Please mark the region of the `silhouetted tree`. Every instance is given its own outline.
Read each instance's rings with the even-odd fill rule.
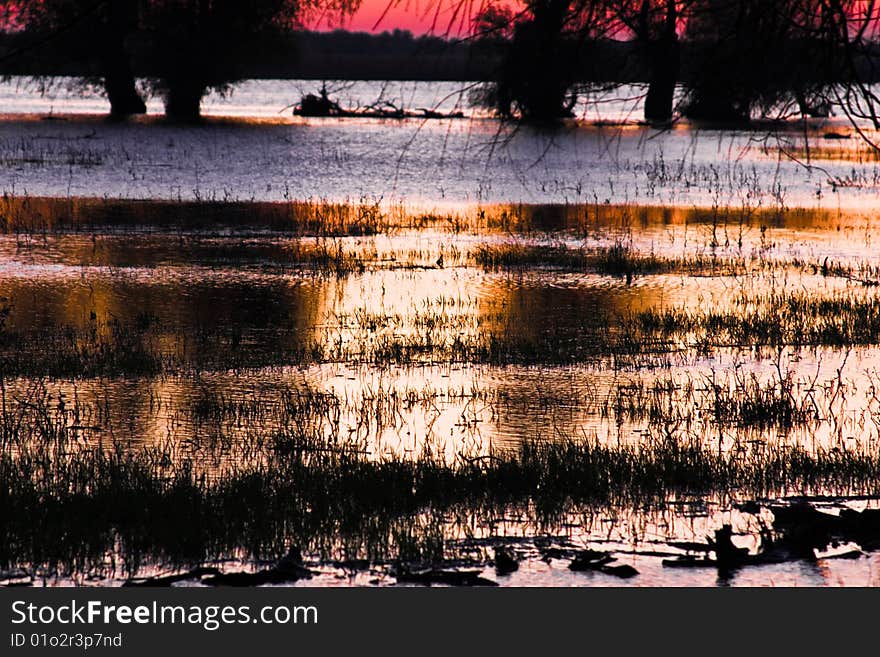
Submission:
[[[685,22],[688,12],[698,0],[627,0],[617,1],[609,0],[608,4],[610,11],[626,32],[623,37],[630,36],[638,44],[642,60],[649,73],[648,88],[644,106],[644,118],[650,122],[667,122],[673,119],[675,89],[679,81],[681,62],[681,46],[679,40],[679,30]]]
[[[688,91],[683,110],[689,118],[728,121],[747,121],[764,93],[765,73],[769,58],[776,54],[778,39],[786,40],[788,24],[782,19],[777,6],[778,0],[705,0],[704,5],[692,18],[687,27],[687,36],[693,55],[694,68],[689,72]]]
[[[648,91],[645,100],[645,118],[655,123],[673,119],[676,87],[683,84],[685,93],[681,111],[689,118],[744,122],[756,115],[779,118],[795,111],[805,115],[826,115],[835,104],[853,119],[867,118],[880,129],[879,99],[870,83],[878,78],[880,10],[874,0],[580,0],[526,0],[523,12],[513,20],[512,35],[492,45],[501,51],[503,64],[488,100],[502,115],[531,120],[546,120],[566,116],[573,104],[576,85],[585,76],[584,45],[606,38],[631,42],[639,56],[638,71],[647,73]],[[504,22],[490,6],[475,20],[475,31],[506,36]],[[607,73],[607,64],[592,68]]]
[[[675,89],[679,80],[680,60],[679,30],[687,9],[698,0],[582,0],[578,2],[561,0],[536,0],[526,3],[526,9],[514,23],[515,27],[503,57],[504,64],[492,97],[495,105],[503,115],[518,115],[526,119],[546,120],[568,115],[575,99],[574,91],[584,72],[586,55],[590,54],[589,46],[604,38],[634,41],[639,46],[643,68],[649,71],[649,82],[645,105],[645,116],[648,121],[665,122],[672,120]],[[475,21],[475,30],[484,29],[495,21],[501,26],[491,4]],[[603,70],[603,62],[594,63],[593,70]]]
[[[129,49],[129,39],[137,28],[140,8],[139,0],[15,0],[6,3],[8,10],[14,13],[17,26],[34,32],[40,40],[64,39],[70,59],[84,62],[93,70],[106,92],[113,115],[127,115],[145,113],[146,106],[136,87]]]
[[[509,6],[490,4],[475,16],[472,22],[472,31],[478,43],[496,45],[512,38],[517,16]]]
[[[345,10],[354,6],[354,1],[342,0],[334,4],[320,0],[166,0],[150,0],[141,20],[145,39],[149,46],[149,64],[154,76],[151,86],[165,101],[166,115],[173,119],[190,120],[199,117],[201,99],[210,90],[226,92],[231,83],[241,78],[248,59],[259,55],[262,45],[280,33],[293,30],[310,11],[321,6],[331,9]]]
[[[489,102],[503,117],[515,116],[525,121],[548,122],[571,116],[577,97],[575,85],[585,46],[599,37],[607,26],[607,16],[600,0],[527,0],[524,11],[514,19],[512,35],[503,48],[502,61],[497,78],[488,95]],[[493,18],[484,12],[477,20],[477,25],[484,24]]]
[[[785,115],[789,108],[796,107],[804,114],[827,114],[835,86],[844,89],[857,83],[857,66],[847,66],[847,55],[861,38],[850,30],[858,15],[856,0],[847,8],[837,0],[704,0],[704,4],[688,23],[687,33],[692,50],[692,67],[688,73],[687,92],[683,113],[691,118],[741,122],[750,120],[755,113],[765,117]]]
[[[242,78],[247,62],[265,54],[274,37],[300,28],[313,12],[345,13],[357,7],[358,0],[7,0],[2,4],[17,11],[16,20],[26,29],[42,35],[63,35],[68,54],[74,58],[90,62],[103,83],[114,114],[124,115],[144,112],[146,108],[136,89],[132,63],[132,51],[136,50],[141,63],[149,72],[149,89],[163,97],[167,115],[173,119],[190,120],[199,117],[201,99],[210,90],[227,91],[232,83]]]
[[[873,0],[793,0],[798,10],[793,18],[801,34],[805,35],[807,46],[813,57],[809,65],[815,68],[819,82],[813,82],[810,92],[815,95],[818,89],[821,98],[833,101],[851,120],[863,137],[871,141],[858,125],[857,119],[869,119],[874,129],[880,129],[878,110],[880,103],[873,84],[878,78],[878,31],[880,27],[880,6]]]

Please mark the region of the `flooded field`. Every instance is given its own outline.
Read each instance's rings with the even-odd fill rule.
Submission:
[[[772,519],[766,508],[791,496],[816,496],[834,509],[869,506],[877,491],[880,375],[875,347],[880,331],[877,264],[866,249],[876,230],[869,216],[818,211],[726,212],[619,206],[488,206],[441,216],[388,212],[372,206],[173,204],[6,198],[1,270],[4,462],[8,501],[3,556],[11,571],[51,583],[125,580],[229,559],[246,564],[278,558],[295,543],[317,572],[307,583],[392,583],[402,563],[484,568],[499,544],[513,550],[524,566],[500,584],[616,584],[616,574],[575,575],[567,565],[584,548],[610,550],[638,571],[637,584],[712,584],[718,568],[664,568],[662,563],[729,522],[752,544]],[[876,557],[793,561],[727,574],[730,583],[868,583],[876,576]],[[829,552],[851,555],[858,535]],[[738,510],[737,504],[765,504],[755,515]]]
[[[503,141],[496,156],[483,151],[502,127],[484,118],[429,124],[328,120],[306,123],[223,120],[185,129],[152,120],[116,125],[83,115],[53,122],[19,115],[0,121],[0,445],[0,581],[10,584],[586,585],[878,585],[880,576],[880,265],[875,248],[880,229],[873,206],[877,162],[855,141],[822,141],[837,124],[815,125],[808,141],[786,132],[794,150],[818,145],[807,168],[766,133],[582,127],[556,137],[518,132]]]
[[[430,212],[488,203],[657,205],[712,208],[774,208],[871,209],[880,180],[880,161],[844,118],[773,124],[753,130],[721,130],[683,124],[663,130],[641,125],[640,88],[624,87],[609,98],[600,96],[578,110],[583,120],[558,132],[505,125],[467,104],[468,92],[475,84],[363,83],[349,91],[352,105],[386,97],[407,108],[468,109],[464,120],[294,118],[288,105],[298,101],[302,88],[314,90],[314,81],[265,81],[249,83],[227,100],[207,99],[204,122],[198,126],[169,124],[154,113],[123,124],[109,122],[98,112],[106,110],[104,99],[61,96],[46,115],[47,100],[15,79],[0,86],[0,164],[3,168],[0,192],[16,196],[85,197],[227,202],[280,201],[378,202],[387,205],[403,204]]]

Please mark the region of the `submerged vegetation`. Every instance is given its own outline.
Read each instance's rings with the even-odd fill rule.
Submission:
[[[550,527],[568,515],[602,509],[656,508],[683,496],[753,499],[789,493],[877,493],[880,456],[867,450],[756,446],[721,452],[692,440],[657,437],[633,446],[609,446],[582,439],[525,442],[515,449],[479,454],[458,453],[451,462],[426,448],[414,455],[368,458],[355,449],[309,438],[280,452],[247,449],[240,444],[223,457],[228,466],[213,474],[186,452],[192,448],[169,439],[163,444],[141,449],[80,444],[81,427],[70,422],[73,412],[64,412],[44,398],[34,397],[4,410],[1,423],[4,454],[0,462],[0,536],[0,562],[6,569],[33,565],[49,576],[74,568],[93,575],[106,567],[105,556],[113,551],[121,561],[116,575],[134,576],[147,561],[178,569],[230,556],[249,559],[279,559],[293,544],[328,559],[417,560],[432,557],[403,542],[399,532],[415,529],[419,518],[444,524],[449,514],[473,514],[483,522],[510,509],[534,509],[537,524]],[[426,541],[425,533],[411,540]],[[203,445],[210,453],[219,447]]]
[[[147,311],[124,323],[117,319],[98,319],[93,312],[84,326],[48,325],[24,332],[8,327],[0,333],[0,354],[6,376],[51,376],[56,377],[139,376],[338,363],[373,366],[464,363],[549,365],[617,361],[619,367],[668,365],[670,356],[677,359],[733,350],[823,347],[839,349],[875,345],[880,339],[880,303],[872,296],[850,293],[821,297],[794,292],[754,297],[745,294],[733,297],[730,308],[697,310],[684,307],[633,311],[595,308],[590,316],[560,318],[556,324],[512,326],[503,306],[480,307],[476,314],[454,308],[454,301],[440,299],[436,308],[398,313],[376,313],[363,306],[348,313],[322,315],[319,326],[306,326],[281,316],[274,325],[244,323],[207,330],[188,324],[166,323]]]
[[[500,245],[481,245],[474,250],[472,257],[477,264],[488,269],[526,269],[540,267],[605,274],[630,278],[642,275],[670,273],[698,275],[716,274],[721,275],[736,269],[744,270],[746,266],[743,260],[726,261],[712,256],[698,256],[687,258],[675,258],[661,257],[655,254],[641,255],[621,242],[608,247],[601,247],[592,249],[571,247],[564,245],[504,244]]]
[[[467,89],[381,91],[369,111],[342,112],[325,88],[305,118],[267,113],[295,99],[283,85],[256,81],[242,102],[194,127],[152,117],[112,122],[66,114],[16,116],[0,126],[0,163],[9,173],[0,203],[0,584],[266,585],[321,577],[321,583],[449,585],[592,583],[630,579],[640,584],[728,582],[733,570],[766,566],[760,582],[873,581],[880,559],[880,264],[872,193],[880,184],[869,125],[880,126],[866,66],[875,55],[875,10],[858,4],[772,2],[775,14],[755,0],[563,3],[535,0],[519,16],[494,6],[481,13],[474,48],[501,64],[484,100],[512,124],[477,111],[461,122]],[[71,40],[95,21],[103,26],[74,67],[95,66],[116,116],[146,112],[145,91],[163,96],[168,118],[196,119],[205,91],[229,92],[243,47],[268,41],[324,2],[191,3],[149,1],[120,12],[103,2],[71,26]],[[4,3],[21,43],[57,28],[83,3]],[[672,125],[675,117],[737,125],[697,142],[692,124]],[[558,119],[596,111],[597,122],[562,126]],[[602,69],[645,84],[597,83]],[[760,117],[774,134],[742,129]],[[681,574],[707,567],[719,580]],[[494,203],[520,197],[553,204]],[[652,127],[632,121],[637,106]]]
[[[0,231],[24,237],[71,231],[89,232],[106,230],[185,231],[200,231],[237,230],[245,233],[260,230],[273,230],[287,233],[324,236],[369,235],[388,229],[393,216],[381,210],[379,202],[367,199],[349,203],[295,201],[272,203],[236,202],[222,199],[206,198],[190,202],[118,200],[110,199],[66,199],[17,196],[5,193],[0,201]],[[53,155],[46,154],[47,162]]]
[[[622,545],[635,545],[653,521],[670,548],[684,537],[673,518],[702,518],[709,531],[738,505],[799,495],[842,500],[880,496],[880,380],[871,365],[880,336],[877,263],[834,242],[829,256],[791,247],[800,227],[815,222],[834,236],[844,219],[825,215],[593,206],[479,208],[448,215],[416,214],[378,204],[193,204],[4,199],[7,231],[0,242],[6,265],[0,285],[0,582],[59,581],[261,583],[293,581],[324,569],[408,583],[492,584],[480,570],[491,564],[506,577],[522,559],[569,558],[571,572],[637,578],[638,570],[606,553],[577,552],[615,527]]]
[[[269,231],[286,235],[336,237],[393,234],[408,230],[436,230],[443,233],[460,234],[469,232],[560,236],[581,239],[619,236],[620,244],[610,246],[627,250],[626,240],[639,231],[657,226],[696,230],[702,246],[716,249],[733,245],[740,247],[758,230],[759,237],[771,229],[840,228],[842,218],[837,211],[785,207],[784,203],[767,206],[756,204],[704,207],[616,204],[601,201],[551,204],[501,203],[445,209],[429,209],[384,203],[381,198],[363,197],[344,202],[321,200],[295,200],[290,190],[283,190],[284,201],[239,200],[195,189],[192,197],[169,200],[140,200],[105,198],[60,198],[19,195],[6,191],[0,199],[0,232],[27,239],[74,232],[101,235],[128,231],[162,233],[206,233],[230,232],[241,236]],[[725,195],[744,187],[751,198],[778,192],[762,188],[757,171],[722,171],[717,168],[667,161],[661,157],[642,166],[651,185],[705,186],[716,195]],[[3,144],[3,150],[36,160],[34,166],[49,166],[65,149],[51,142],[35,154],[33,144]],[[711,238],[702,242],[701,230],[711,231]]]

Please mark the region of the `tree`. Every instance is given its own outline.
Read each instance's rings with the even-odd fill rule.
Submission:
[[[592,53],[588,46],[598,43],[601,39],[630,41],[638,46],[643,67],[649,72],[648,89],[645,104],[645,119],[654,122],[667,122],[672,119],[675,90],[679,80],[680,58],[679,30],[685,18],[687,9],[698,0],[583,0],[577,1],[531,0],[517,20],[492,99],[503,116],[517,114],[523,118],[545,120],[568,115],[575,98],[574,89],[585,69],[586,57]],[[479,30],[498,22],[491,4],[474,22]]]
[[[67,53],[75,59],[87,62],[101,80],[111,104],[111,113],[119,115],[143,113],[146,108],[136,89],[133,60],[146,76],[149,89],[163,98],[167,116],[181,121],[199,118],[201,100],[209,90],[226,91],[243,76],[248,62],[265,55],[274,38],[302,26],[315,13],[345,13],[353,10],[360,0],[7,0],[4,5],[20,8],[19,22],[26,30],[49,35],[56,39],[63,37]]]
[[[63,40],[68,55],[72,60],[84,63],[104,87],[111,107],[111,115],[122,116],[146,112],[146,106],[136,87],[129,47],[130,37],[137,27],[140,8],[138,0],[17,0],[3,4],[15,15],[16,27],[34,33],[39,41],[52,41]]]
[[[879,78],[876,64],[880,53],[877,40],[880,27],[880,11],[875,0],[801,0],[796,3],[798,10],[794,18],[798,28],[820,59],[818,73],[825,83],[821,85],[822,98],[830,98],[846,115],[860,134],[876,148],[880,148],[860,127],[859,120],[869,120],[874,130],[880,130],[880,117],[877,112],[880,101],[873,84]]]
[[[878,79],[880,8],[875,0],[525,0],[523,11],[513,20],[512,35],[491,4],[475,21],[475,32],[501,36],[488,39],[504,62],[487,99],[503,116],[516,116],[525,120],[551,120],[567,115],[574,102],[577,83],[588,73],[586,54],[609,53],[608,40],[629,43],[638,55],[638,72],[647,75],[648,89],[645,100],[645,119],[653,123],[673,120],[676,89],[684,86],[684,101],[678,109],[688,118],[730,122],[749,122],[754,115],[781,119],[794,113],[822,117],[837,105],[852,119],[868,119],[880,130],[880,98],[871,84]],[[612,64],[607,60],[594,68],[607,75]],[[604,40],[604,47],[592,50],[583,47]],[[610,83],[623,83],[622,78],[611,78]]]
[[[606,14],[600,0],[527,0],[524,10],[514,19],[512,36],[502,50],[502,61],[497,78],[490,90],[488,101],[503,117],[513,117],[532,122],[553,122],[572,115],[572,110],[577,99],[575,87],[582,58],[587,44],[596,40],[606,27]],[[496,21],[496,16],[485,11],[477,18],[476,25],[481,26]]]
[[[663,123],[673,120],[675,88],[679,81],[681,62],[681,47],[678,32],[686,20],[688,10],[695,4],[695,0],[609,0],[609,9],[624,31],[639,47],[641,59],[649,73],[647,94],[645,99],[644,114],[646,121]]]
[[[653,4],[647,0],[643,0],[636,31],[645,47],[651,71],[648,91],[645,102],[645,120],[664,122],[672,120],[675,87],[678,81],[680,66],[680,50],[677,31],[680,12],[677,0],[667,0]]]
[[[833,97],[841,90],[846,94],[859,89],[860,68],[853,53],[862,47],[871,22],[876,29],[876,17],[867,17],[860,12],[861,0],[704,0],[702,7],[690,20],[687,28],[693,65],[687,76],[687,93],[683,111],[689,118],[743,122],[747,122],[756,114],[766,118],[785,117],[793,107],[806,116],[828,114]]]
[[[581,0],[577,2],[561,0],[533,0],[526,3],[525,11],[513,23],[514,29],[503,57],[504,65],[491,97],[494,105],[505,116],[517,115],[528,120],[550,120],[568,115],[575,99],[575,87],[585,69],[585,57],[592,54],[588,46],[602,39],[631,41],[638,46],[643,66],[650,74],[645,106],[645,119],[654,122],[667,122],[672,119],[675,89],[679,79],[680,59],[679,31],[687,8],[697,0]],[[505,29],[493,4],[489,6],[475,19],[475,32],[505,36]]]
[[[167,117],[179,120],[192,120],[199,117],[201,100],[209,90],[224,92],[230,88],[230,84],[240,79],[249,59],[260,55],[262,45],[280,33],[295,28],[309,10],[318,6],[319,0],[301,2],[292,0],[150,0],[141,18],[141,28],[147,48],[152,90],[163,97]]]

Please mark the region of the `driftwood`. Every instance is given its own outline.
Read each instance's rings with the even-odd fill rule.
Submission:
[[[220,573],[206,577],[201,580],[203,584],[211,586],[249,587],[271,584],[285,584],[312,577],[312,572],[303,565],[303,561],[299,549],[291,548],[287,555],[280,560],[274,567],[252,573],[242,572]]]
[[[311,571],[304,568],[288,569],[272,568],[252,573],[242,572],[222,573],[201,579],[203,584],[211,586],[250,587],[272,584],[276,585],[294,582],[303,579],[309,579],[312,575]]]
[[[398,583],[409,583],[429,586],[434,585],[459,586],[498,586],[497,582],[481,577],[480,571],[470,570],[450,570],[432,569],[424,571],[411,571],[406,568],[401,567],[394,574]]]
[[[16,569],[9,571],[0,571],[0,587],[8,588],[25,587],[29,587],[33,585],[33,575],[21,569]]]
[[[664,559],[662,563],[664,567],[685,568],[718,568],[718,561],[707,557],[699,557],[692,555],[684,555],[679,557],[671,559]]]
[[[197,567],[193,569],[185,572],[167,575],[143,578],[136,578],[127,580],[121,585],[124,587],[168,587],[176,583],[186,581],[199,580],[205,576],[219,575],[221,571],[217,568],[213,567]]]
[[[694,543],[671,543],[671,545],[692,552],[714,553],[715,557],[688,555],[663,560],[663,565],[668,567],[691,568],[715,567],[722,571],[729,571],[748,566],[784,563],[797,560],[817,561],[816,551],[825,549],[840,542],[855,542],[864,550],[880,549],[880,509],[868,509],[861,511],[843,509],[838,516],[820,511],[808,502],[799,501],[792,504],[772,506],[774,535],[766,534],[761,549],[755,554],[750,554],[747,549],[735,546],[731,540],[732,532],[730,526],[726,525],[716,531],[714,540],[710,538],[706,544]],[[862,556],[862,550],[850,550],[827,556],[822,559],[856,559]]]
[[[519,567],[518,561],[514,552],[510,548],[502,547],[495,548],[494,558],[495,568],[498,575],[506,575],[516,571]]]
[[[622,578],[630,578],[639,574],[637,570],[631,566],[626,564],[614,565],[609,565],[617,559],[609,553],[590,550],[584,550],[576,555],[569,565],[569,569],[576,572],[597,572]]]
[[[420,108],[414,111],[405,110],[388,101],[375,103],[364,108],[350,109],[343,108],[335,101],[329,98],[326,88],[322,88],[318,94],[307,94],[303,96],[299,104],[294,107],[293,112],[296,116],[312,117],[369,118],[398,119],[457,119],[465,117],[464,113],[460,111],[445,113],[427,108]]]
[[[783,505],[771,507],[774,517],[773,526],[790,542],[806,548],[825,549],[830,544],[836,541],[851,541],[860,545],[863,549],[872,550],[880,548],[880,509],[866,509],[862,511],[843,509],[838,516],[820,511],[807,502],[797,502],[790,505]]]
[[[247,587],[271,584],[282,584],[310,578],[313,572],[304,567],[299,549],[291,548],[287,555],[271,568],[251,573],[241,572],[224,573],[219,568],[200,566],[185,572],[152,577],[127,580],[123,585],[127,587],[168,587],[180,582],[197,580],[202,584],[210,586],[222,586]]]

